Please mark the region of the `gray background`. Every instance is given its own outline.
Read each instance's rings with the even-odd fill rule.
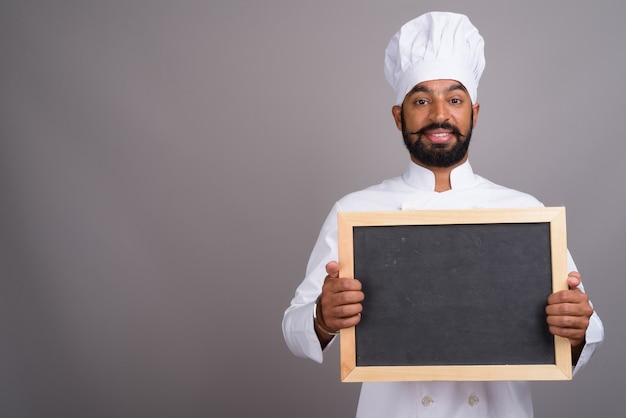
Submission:
[[[467,13],[486,39],[487,66],[479,88],[481,111],[470,154],[475,171],[497,182],[535,195],[547,205],[567,206],[569,246],[607,331],[607,340],[588,367],[573,381],[533,383],[537,417],[595,416],[621,408],[623,400],[625,313],[622,301],[626,286],[622,267],[626,234],[624,216],[626,74],[624,4],[620,1],[575,2],[405,1],[48,1],[4,0],[0,6],[0,411],[2,417],[346,417],[354,415],[359,385],[339,382],[338,347],[331,350],[323,365],[293,357],[285,346],[280,327],[282,315],[303,276],[305,265],[321,224],[335,198],[402,172],[409,161],[389,111],[394,95],[383,76],[382,57],[389,38],[406,21],[428,10],[452,10]]]

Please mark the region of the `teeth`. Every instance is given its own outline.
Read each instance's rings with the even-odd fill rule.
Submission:
[[[438,134],[434,134],[431,136],[440,137],[444,137],[448,135],[448,133],[436,133]]]

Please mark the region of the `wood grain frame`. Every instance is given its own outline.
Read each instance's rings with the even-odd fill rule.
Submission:
[[[338,231],[340,276],[354,278],[353,228],[360,226],[428,225],[455,224],[529,223],[541,222],[550,224],[550,239],[552,267],[552,291],[567,289],[567,253],[565,207],[546,207],[544,208],[509,209],[434,210],[420,211],[344,212],[338,213]],[[388,381],[484,381],[507,380],[568,380],[572,378],[571,349],[568,339],[554,336],[555,364],[530,364],[418,366],[357,366],[355,327],[341,330],[340,340],[341,380],[345,382]]]

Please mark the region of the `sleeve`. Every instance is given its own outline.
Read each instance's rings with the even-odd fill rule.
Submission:
[[[331,261],[337,261],[338,257],[337,228],[337,214],[340,206],[336,203],[331,210],[323,225],[309,259],[306,270],[305,278],[296,290],[295,294],[284,314],[282,324],[283,336],[288,347],[295,356],[309,358],[319,363],[323,361],[323,353],[313,325],[313,312],[315,300],[320,293],[326,274],[325,265]],[[336,340],[333,339],[326,349]]]
[[[573,370],[573,375],[575,375],[588,363],[595,351],[602,343],[604,339],[604,329],[602,321],[594,309],[594,312],[591,317],[589,325],[586,332],[585,340],[585,344],[578,360]],[[574,262],[568,251],[568,265],[569,271],[578,271]],[[583,292],[585,292],[582,282],[578,287]]]

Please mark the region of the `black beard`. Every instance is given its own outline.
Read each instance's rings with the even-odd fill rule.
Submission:
[[[438,124],[434,123],[423,128],[415,132],[408,132],[406,128],[403,110],[401,114],[402,133],[405,145],[413,158],[425,166],[442,168],[454,166],[463,160],[468,150],[471,138],[473,127],[473,108],[470,120],[470,126],[467,133],[464,136],[457,127],[446,122]],[[451,130],[457,138],[455,145],[450,149],[446,150],[444,144],[433,144],[431,148],[426,147],[421,139],[424,132],[434,129],[444,129]],[[412,137],[417,135],[417,139],[413,142]]]

